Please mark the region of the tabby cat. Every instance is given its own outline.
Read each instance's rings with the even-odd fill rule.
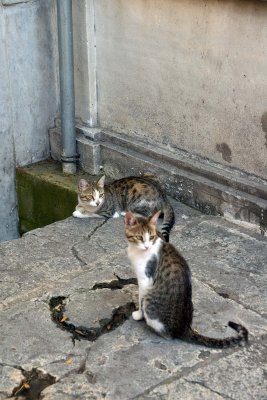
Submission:
[[[235,336],[222,339],[211,338],[200,334],[191,327],[193,314],[191,276],[190,269],[182,255],[178,252],[174,246],[162,240],[162,236],[157,230],[156,225],[160,213],[158,212],[148,218],[137,216],[130,212],[127,212],[124,218],[125,232],[128,243],[128,256],[137,277],[139,289],[139,309],[132,313],[133,319],[140,320],[144,317],[147,324],[163,337],[170,338],[179,338],[207,346],[212,347],[226,347],[237,344],[243,344],[247,342],[248,338],[248,332],[246,328],[236,323],[229,321],[228,325],[239,333]]]
[[[164,192],[157,181],[152,175],[146,174],[139,177],[128,177],[117,180],[109,185],[104,185],[105,177],[104,175],[96,182],[89,182],[84,179],[80,179],[78,187],[78,204],[73,214],[74,217],[82,218],[91,217],[105,217],[103,218],[118,217],[121,212],[122,216],[127,211],[131,211],[139,215],[148,216],[157,211],[161,210],[164,215],[164,218],[161,230],[162,234],[167,242],[169,239],[169,234],[175,219],[173,209]]]

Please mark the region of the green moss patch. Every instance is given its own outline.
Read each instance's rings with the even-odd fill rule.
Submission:
[[[22,234],[30,230],[44,226],[71,216],[77,203],[77,185],[80,178],[91,179],[93,178],[82,172],[80,172],[75,175],[66,175],[62,173],[60,164],[51,160],[17,169],[16,178],[18,205],[18,209],[20,224],[20,233]]]

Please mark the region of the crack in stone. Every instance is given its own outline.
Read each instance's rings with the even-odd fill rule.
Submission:
[[[112,331],[124,323],[129,317],[136,308],[135,304],[133,302],[129,302],[112,310],[112,316],[109,318],[104,318],[99,320],[99,327],[94,327],[76,326],[68,321],[64,318],[65,304],[64,300],[67,298],[63,296],[59,296],[57,297],[52,297],[49,302],[49,306],[50,308],[52,321],[55,322],[58,327],[71,333],[72,337],[73,344],[75,345],[75,340],[79,340],[82,339],[90,341],[94,341],[104,334]]]
[[[156,384],[145,390],[141,393],[131,398],[133,400],[139,399],[141,400],[145,398],[144,396],[149,394],[155,389],[162,386],[170,384],[182,378],[186,379],[187,376],[196,371],[203,369],[206,367],[231,355],[242,351],[242,348],[232,347],[233,348],[228,348],[221,351],[216,351],[216,353],[211,353],[210,356],[200,361],[191,367],[184,367],[178,372]],[[267,334],[265,334],[258,337],[258,338],[247,344],[246,349],[251,347],[256,344],[264,345],[265,341],[266,343]],[[179,348],[176,350],[179,351]]]
[[[218,289],[213,285],[201,279],[197,278],[195,278],[203,284],[207,286],[215,292],[219,296],[232,301],[238,304],[244,308],[246,310],[250,311],[254,313],[258,316],[262,318],[266,318],[262,315],[257,311],[245,304],[241,301],[234,297],[231,297],[231,295],[225,292],[221,291],[221,289]]]
[[[147,395],[157,388],[166,385],[170,384],[178,380],[187,376],[191,373],[203,368],[228,356],[234,353],[236,353],[241,350],[237,348],[228,348],[221,352],[211,353],[209,357],[196,363],[196,364],[191,367],[183,367],[180,371],[169,377],[152,386],[141,393],[132,398],[131,400],[142,399]],[[179,351],[179,348],[176,350]]]
[[[85,339],[83,340],[93,341],[97,340],[100,336],[113,330],[125,322],[136,308],[135,303],[133,302],[129,302],[112,310],[112,314],[111,318],[104,318],[99,320],[99,327],[92,327],[76,326],[68,321],[65,317],[64,313],[67,296],[53,296],[48,302],[51,314],[52,321],[56,323],[56,325],[62,329],[72,333],[72,341],[75,346],[75,340]],[[94,290],[106,288],[113,290],[118,290],[127,285],[133,284],[137,285],[137,278],[120,278],[117,274],[113,273],[116,279],[109,282],[100,282],[95,284],[90,290]]]
[[[105,219],[102,223],[94,228],[90,234],[88,234],[88,239],[90,240],[91,238],[97,230],[101,228],[108,220],[109,219]]]
[[[54,384],[56,382],[56,378],[49,374],[44,373],[36,368],[32,368],[29,372],[20,367],[18,367],[22,372],[25,378],[21,381],[19,385],[14,388],[12,392],[12,396],[20,398],[26,400],[36,400],[41,399],[41,392],[47,387]]]
[[[218,295],[224,298],[228,299],[232,299],[233,300],[233,298],[231,298],[229,294],[224,292],[217,292]]]
[[[76,243],[72,246],[71,250],[74,256],[80,263],[83,266],[87,265],[87,261],[86,263],[79,255],[79,253],[78,250],[74,247],[79,243]],[[88,237],[86,238],[90,240],[91,238],[97,230],[101,228],[107,221],[108,220],[104,220],[100,225],[96,226],[88,236]]]
[[[3,367],[8,367],[20,370],[21,371],[23,371],[23,368],[17,365],[7,364],[9,363],[4,363],[0,362],[0,366]]]
[[[79,261],[82,266],[85,266],[87,263],[81,258],[80,257],[78,252],[75,248],[75,245],[73,245],[71,249],[72,252],[75,258]]]
[[[185,379],[186,381],[186,382],[198,385],[208,390],[213,393],[217,394],[218,395],[224,399],[230,400],[234,400],[235,399],[231,397],[223,393],[223,394],[213,389],[212,389],[208,386],[204,384],[205,383],[201,381],[197,381]]]
[[[77,371],[78,374],[83,374],[85,372],[86,368],[86,358],[82,360],[79,367]]]

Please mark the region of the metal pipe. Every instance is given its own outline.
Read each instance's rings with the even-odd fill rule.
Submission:
[[[59,57],[60,92],[61,112],[62,152],[61,157],[63,173],[74,174],[76,173],[77,152],[76,147],[75,116],[74,80],[73,55],[73,42],[72,19],[72,0],[57,0],[58,39]]]

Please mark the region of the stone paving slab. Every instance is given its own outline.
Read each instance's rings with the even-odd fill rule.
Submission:
[[[6,304],[17,300],[25,296],[29,298],[34,296],[39,287],[44,283],[49,287],[66,275],[81,273],[86,266],[85,262],[77,256],[75,248],[76,243],[88,242],[93,232],[104,222],[101,220],[91,220],[89,225],[85,220],[77,220],[71,217],[63,221],[58,222],[43,228],[37,229],[26,234],[21,239],[0,243],[1,277],[1,282],[0,309]]]
[[[179,379],[173,379],[164,381],[151,390],[148,391],[140,396],[134,397],[138,399],[191,399],[215,400],[228,399],[249,400],[253,399],[262,400],[266,399],[266,359],[267,355],[266,350],[266,346],[257,343],[252,346],[243,350],[241,357],[240,353],[232,354],[203,366]]]
[[[221,294],[236,301],[266,317],[267,315],[267,278],[266,269],[267,265],[266,250],[266,238],[252,234],[237,226],[231,226],[228,222],[224,221],[219,218],[214,217],[202,221],[194,225],[186,226],[181,230],[175,233],[173,242],[181,251],[187,259],[195,277],[209,284],[216,292]]]
[[[124,279],[133,277],[126,254],[126,243],[123,232],[122,218],[107,221],[90,219],[82,220],[71,218],[28,233],[21,239],[0,244],[0,327],[1,331],[0,354],[0,400],[10,398],[14,389],[21,388],[26,373],[35,369],[55,379],[41,392],[43,400],[90,399],[168,399],[181,398],[185,400],[216,399],[265,399],[267,395],[266,383],[266,285],[267,239],[220,218],[206,216],[175,201],[176,222],[171,239],[189,261],[193,275],[194,326],[202,333],[216,337],[228,336],[234,332],[226,326],[229,319],[243,323],[251,333],[248,347],[223,350],[210,349],[178,340],[167,341],[159,337],[148,328],[143,321],[123,320],[117,328],[100,335],[95,341],[73,340],[72,334],[59,328],[51,319],[49,301],[52,297],[65,296],[65,313],[72,324],[99,328],[103,321],[107,323],[112,319],[113,311],[126,304],[137,300],[137,287],[131,283],[116,287],[117,275]]]

